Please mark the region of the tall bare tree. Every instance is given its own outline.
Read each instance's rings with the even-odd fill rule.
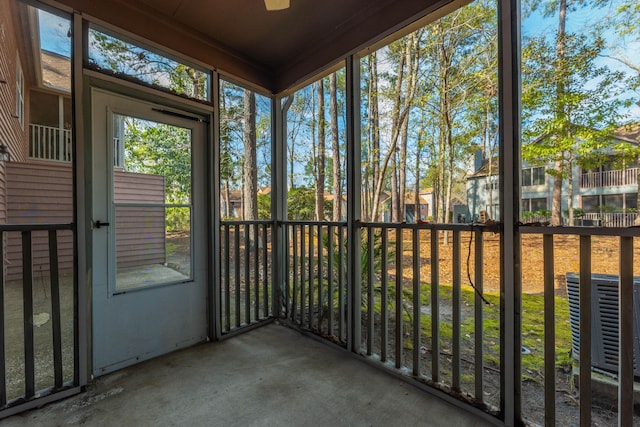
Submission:
[[[340,221],[342,216],[342,209],[341,162],[339,138],[338,125],[338,112],[337,89],[337,80],[336,73],[330,74],[330,114],[331,128],[333,179],[333,221]]]
[[[318,121],[317,119],[318,135],[318,142],[317,146],[318,152],[317,158],[316,183],[316,220],[321,222],[324,218],[324,204],[325,182],[325,175],[326,165],[325,159],[326,155],[325,150],[325,118],[324,95],[324,83],[322,78],[317,83]]]
[[[256,100],[254,92],[244,89],[244,96],[243,112],[244,122],[243,142],[244,148],[243,175],[243,220],[254,220],[258,217],[257,194],[257,167],[256,144]]]

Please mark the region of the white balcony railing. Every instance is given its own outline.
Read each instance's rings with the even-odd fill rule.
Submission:
[[[604,213],[585,213],[581,220],[576,220],[577,225],[589,225],[609,227],[628,227],[633,226],[638,215],[637,213],[602,212]]]
[[[581,188],[589,188],[608,187],[630,185],[635,185],[638,181],[638,168],[630,168],[626,169],[598,172],[581,173]]]
[[[71,130],[54,127],[35,124],[30,124],[30,135],[29,158],[34,159],[61,162],[71,162],[72,158],[72,141]]]

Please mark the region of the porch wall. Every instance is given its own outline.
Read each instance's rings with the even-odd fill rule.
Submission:
[[[27,143],[29,112],[29,88],[31,81],[29,71],[31,64],[22,50],[24,43],[18,43],[19,36],[24,31],[14,24],[19,21],[12,18],[17,14],[13,2],[1,1],[0,6],[0,46],[0,79],[7,83],[0,83],[0,142],[6,144],[14,161],[24,161]],[[20,57],[20,62],[24,77],[24,123],[22,126],[16,116],[16,63],[17,53]],[[2,201],[3,208],[7,205]]]
[[[165,203],[164,177],[159,175],[141,174],[115,170],[114,183],[115,200],[119,203],[147,203],[157,205],[152,207],[119,207],[117,213],[116,236],[118,252],[117,257],[118,266],[127,267],[150,264],[160,264],[166,262],[165,233],[165,208],[161,205]]]
[[[58,224],[71,223],[73,219],[72,174],[71,164],[43,162],[26,163],[10,162],[5,164],[7,169],[6,177],[7,201],[6,206],[10,206],[6,216],[6,222],[12,224]],[[117,228],[118,266],[132,266],[165,262],[165,223],[164,208],[124,208],[119,213]],[[123,202],[164,203],[164,177],[116,171],[115,186],[116,200]],[[9,233],[6,242],[6,281],[21,280],[22,274],[22,249],[21,236],[17,233]],[[33,236],[33,272],[36,280],[47,275],[49,270],[47,238],[46,233],[35,232]],[[73,242],[71,233],[61,233],[58,241],[59,267],[61,274],[71,274],[73,266]],[[0,163],[0,180],[4,178]],[[4,187],[0,182],[0,189]]]
[[[9,207],[7,214],[7,224],[28,224],[71,223],[73,218],[72,177],[71,164],[10,162],[5,164],[7,169],[6,179],[7,203]],[[20,280],[22,276],[22,246],[20,233],[8,233],[6,245],[6,277],[7,281]],[[33,232],[33,270],[35,281],[49,272],[47,236],[45,232]],[[58,244],[59,266],[61,273],[71,273],[73,265],[73,242],[71,233],[64,233],[59,236]]]

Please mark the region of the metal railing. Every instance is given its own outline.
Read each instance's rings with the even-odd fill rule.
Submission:
[[[221,276],[221,311],[220,316],[222,333],[228,333],[260,322],[273,316],[273,309],[270,302],[273,290],[271,274],[272,268],[271,236],[273,225],[273,221],[223,221],[220,226],[221,246],[220,254]]]
[[[286,318],[296,326],[315,333],[342,346],[346,346],[348,335],[356,328],[356,351],[373,361],[407,374],[434,388],[451,392],[461,399],[495,414],[499,399],[490,402],[485,399],[484,373],[487,369],[483,353],[485,300],[482,296],[483,270],[483,233],[495,228],[473,225],[360,223],[361,248],[358,277],[361,283],[347,282],[347,225],[343,223],[315,222],[285,222],[287,248],[285,286]],[[453,252],[453,283],[441,287],[439,273],[439,252],[446,232],[451,243],[447,248]],[[463,312],[463,251],[469,254],[467,273],[478,292],[472,295],[466,294],[464,301],[470,300],[473,308],[471,313]],[[462,328],[471,325],[473,332],[471,343],[464,343],[474,349],[471,358],[462,357],[463,335]],[[348,305],[349,300],[361,301],[353,307],[356,325],[351,324]],[[359,298],[349,298],[349,293],[358,294]],[[463,234],[468,242],[469,249],[463,243]],[[442,323],[443,316],[447,316],[446,327]]]
[[[30,134],[29,157],[33,159],[61,162],[71,162],[72,158],[72,135],[71,130],[54,127],[35,124],[30,124]]]
[[[634,238],[640,237],[640,230],[632,228],[604,228],[544,227],[521,227],[520,232],[524,235],[542,235],[542,246],[544,281],[544,421],[546,425],[556,425],[558,421],[556,409],[556,380],[557,376],[556,361],[556,314],[557,308],[555,304],[556,286],[554,249],[556,241],[567,236],[577,237],[579,244],[578,248],[579,262],[579,311],[580,315],[579,332],[579,364],[578,397],[576,401],[579,405],[579,422],[581,426],[590,426],[592,422],[592,400],[594,389],[592,381],[592,315],[592,262],[592,242],[595,236],[604,236],[618,238],[619,278],[618,320],[619,324],[619,363],[617,379],[617,413],[618,425],[631,425],[635,422],[633,417],[634,397],[634,361],[633,310]]]
[[[63,281],[59,272],[58,245],[58,234],[73,232],[73,224],[41,225],[0,225],[0,259],[5,260],[5,242],[9,235],[20,238],[22,243],[22,282],[6,283],[3,273],[0,277],[0,419],[26,409],[31,404],[63,397],[79,391],[79,374],[77,336],[77,318],[75,310],[77,306],[77,296],[73,279],[68,277]],[[36,235],[45,238],[48,250],[49,276],[48,284],[40,278],[40,287],[33,286],[38,283],[33,272],[34,243]],[[43,328],[50,321],[50,327]]]
[[[595,228],[522,226],[518,228],[524,235],[539,237],[540,243],[534,243],[541,279],[522,276],[523,281],[543,280],[543,290],[535,295],[518,294],[517,306],[541,300],[539,311],[526,316],[526,321],[544,325],[544,332],[539,341],[540,347],[532,349],[543,363],[535,373],[541,380],[535,406],[544,403],[542,412],[529,409],[532,402],[522,386],[530,380],[530,374],[523,369],[516,381],[518,391],[503,389],[502,375],[509,375],[500,364],[505,351],[502,325],[504,312],[496,276],[491,278],[492,293],[483,292],[487,281],[486,265],[498,250],[500,225],[358,223],[356,234],[361,240],[355,283],[347,280],[347,226],[343,223],[308,222],[284,222],[286,249],[284,301],[285,318],[294,325],[344,347],[355,338],[354,351],[368,358],[371,362],[411,378],[427,387],[441,391],[499,418],[499,409],[506,393],[523,393],[523,419],[549,425],[563,424],[568,416],[583,426],[591,425],[592,395],[595,386],[591,382],[592,364],[590,350],[579,353],[577,408],[563,410],[565,414],[558,415],[557,379],[566,368],[557,364],[558,357],[556,330],[569,327],[568,319],[558,320],[557,313],[569,311],[567,296],[557,297],[554,245],[570,235],[579,242],[580,289],[589,291],[592,271],[592,239],[596,236],[613,236],[619,238],[620,278],[620,355],[618,408],[609,412],[611,417],[618,416],[623,425],[631,425],[633,418],[633,237],[640,237],[640,230],[629,228]],[[591,292],[580,292],[580,334],[580,348],[591,349]],[[527,236],[527,246],[521,249],[528,262],[533,262],[531,242]],[[516,366],[522,366],[523,357],[518,347]],[[445,258],[448,271],[442,269]],[[532,328],[528,322],[522,328]]]
[[[347,307],[346,252],[346,224],[339,222],[288,222],[284,223],[285,231],[286,256],[285,263],[284,316],[296,325],[307,330],[313,331],[344,346],[346,342]]]
[[[628,168],[628,169],[604,171],[600,172],[589,172],[581,174],[580,183],[581,188],[593,188],[619,186],[629,185],[633,185],[637,184],[638,168]]]

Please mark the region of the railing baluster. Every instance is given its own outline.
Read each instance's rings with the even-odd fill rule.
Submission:
[[[553,235],[543,235],[543,247],[544,289],[544,367],[545,377],[544,381],[545,409],[545,425],[550,426],[555,426],[555,395],[556,391],[555,366],[555,298],[554,257],[554,240]]]
[[[633,424],[634,366],[634,333],[633,329],[634,321],[634,312],[633,308],[634,300],[634,279],[633,275],[634,257],[633,237],[620,237],[619,262],[620,277],[619,290],[619,359],[618,376],[619,380],[618,399],[618,426],[629,426]]]
[[[62,346],[60,299],[59,276],[57,241],[57,234],[56,230],[48,230],[49,250],[50,280],[51,288],[52,330],[53,345],[54,379],[55,388],[61,388],[63,385]]]
[[[259,234],[259,227],[256,223],[253,225],[254,249],[253,247],[254,270],[254,312],[254,321],[258,321],[260,318],[260,295],[259,264],[259,241],[260,243]]]
[[[251,321],[251,282],[250,273],[251,269],[250,260],[251,260],[250,256],[251,252],[250,248],[251,244],[250,239],[250,225],[246,223],[244,225],[244,242],[245,274],[244,273],[245,281],[244,285],[245,299],[245,323],[250,325]]]
[[[268,288],[269,290],[268,261],[268,235],[269,225],[264,223],[263,228],[262,244],[263,246],[263,315],[265,318],[269,317],[269,295]],[[285,311],[288,303],[288,295],[285,296],[287,302],[285,305]],[[288,255],[289,253],[287,249],[286,255],[287,253],[286,259],[288,263]],[[285,238],[285,244],[288,244],[288,238]],[[288,264],[286,270],[288,272]],[[286,291],[288,292],[288,286]],[[274,312],[274,317],[276,314]],[[278,313],[279,316],[281,313]],[[288,281],[288,274],[287,279]],[[286,228],[285,231],[286,234]]]
[[[231,321],[230,304],[231,300],[230,295],[230,225],[224,225],[224,237],[225,241],[224,248],[224,262],[225,276],[224,280],[225,286],[225,326],[227,331],[230,331],[231,327]]]
[[[420,231],[414,227],[412,235],[412,247],[413,269],[413,375],[417,377],[420,375],[421,338],[421,307],[422,309],[420,290],[420,254],[419,241]]]
[[[591,426],[591,321],[591,307],[592,303],[591,286],[591,236],[580,236],[580,280],[579,293],[580,315],[580,352],[579,369],[580,375],[579,382],[580,426]]]
[[[461,235],[460,231],[453,231],[452,278],[453,285],[452,294],[452,350],[453,354],[452,359],[452,389],[458,393],[461,389],[460,385],[461,371],[461,320],[461,257],[460,253],[461,247]]]
[[[367,355],[371,355],[373,352],[374,318],[374,289],[373,285],[374,273],[374,244],[373,227],[367,227],[367,259],[368,263],[367,268],[367,318]]]
[[[481,230],[473,232],[475,235],[475,260],[474,267],[475,271],[474,280],[474,284],[477,292],[474,299],[474,314],[475,320],[474,324],[475,328],[474,332],[475,338],[475,398],[479,401],[484,401],[483,392],[484,367],[483,358],[483,345],[484,339],[483,335],[484,331],[483,324],[483,302],[480,296],[483,292],[483,235]]]
[[[32,290],[33,286],[32,267],[32,235],[31,231],[22,231],[22,255],[23,277],[23,315],[24,337],[25,386],[25,396],[27,399],[32,398],[35,394],[35,366],[33,311],[33,294]]]
[[[396,368],[400,369],[402,365],[403,329],[403,320],[402,313],[403,299],[402,272],[403,268],[402,261],[402,231],[400,227],[395,227],[396,249],[396,278],[395,282],[396,292],[396,304],[395,321],[396,325],[395,338],[396,342],[395,355],[395,362]]]
[[[334,273],[333,269],[334,247],[334,230],[332,225],[328,225],[327,230],[328,242],[327,249],[328,273],[327,271],[328,279],[327,285],[328,291],[327,297],[328,312],[327,310],[328,324],[327,332],[329,336],[333,336],[333,315],[334,299],[333,295],[334,289]]]
[[[387,359],[388,341],[388,330],[389,326],[388,315],[389,317],[388,308],[388,229],[383,227],[381,230],[382,234],[381,239],[382,248],[381,259],[381,269],[382,267],[381,276],[381,326],[381,361],[385,363]]]
[[[322,289],[323,291],[323,249],[322,226],[320,225],[317,226],[318,246],[318,306],[317,329],[319,332],[323,326],[321,324],[324,311],[323,308]]]
[[[7,400],[6,381],[6,367],[5,356],[6,352],[5,345],[5,297],[4,299],[5,291],[5,273],[4,232],[0,231],[0,261],[1,265],[0,272],[0,406],[4,406]]]
[[[306,226],[303,224],[300,229],[301,229],[301,235],[300,239],[301,243],[300,276],[300,326],[304,326],[305,320],[305,295],[306,279],[305,275],[306,271],[305,258],[306,245],[305,240]]]
[[[346,274],[344,266],[344,233],[346,229],[346,226],[339,226],[338,229],[339,233],[338,238],[339,255],[338,257],[339,261],[338,270],[338,306],[339,312],[338,335],[340,341],[342,342],[344,338],[344,332],[345,328],[344,319],[345,314],[344,297],[344,275]]]
[[[439,310],[440,306],[439,289],[439,239],[440,235],[439,231],[435,229],[431,231],[431,252],[430,256],[431,262],[431,331],[432,338],[431,343],[432,349],[432,381],[439,382],[440,364],[440,332],[439,325],[440,321]]]
[[[309,315],[308,320],[308,326],[312,331],[314,324],[314,315],[315,311],[314,304],[314,289],[315,283],[314,261],[315,257],[314,242],[314,227],[310,224],[308,228],[309,232],[309,254],[308,258],[309,268],[309,279],[308,302],[309,307],[308,312]]]
[[[298,230],[299,226],[295,225],[291,226],[293,232],[292,235],[293,264],[293,286],[292,293],[291,316],[290,318],[294,323],[297,309],[298,280],[298,247],[297,242]]]
[[[240,313],[241,303],[240,278],[241,278],[240,263],[240,226],[238,223],[235,227],[235,233],[234,237],[235,243],[234,251],[235,251],[234,257],[235,273],[235,313],[236,327],[240,327],[241,323],[241,311]]]

